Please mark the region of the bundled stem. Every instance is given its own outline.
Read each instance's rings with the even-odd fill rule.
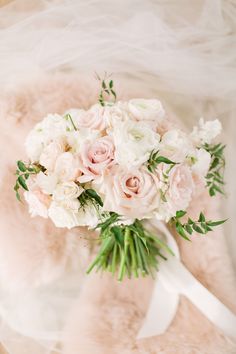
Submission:
[[[166,258],[161,254],[160,249],[164,248],[168,250],[168,247],[157,238],[146,230],[137,219],[132,225],[114,225],[117,221],[115,216],[113,213],[110,217],[113,222],[109,224],[109,219],[99,225],[101,229],[100,237],[101,241],[101,245],[100,250],[97,256],[89,267],[86,273],[90,273],[94,268],[109,271],[114,275],[117,274],[117,280],[122,281],[125,276],[138,278],[140,275],[145,276],[150,274],[153,275],[158,269],[158,257]]]

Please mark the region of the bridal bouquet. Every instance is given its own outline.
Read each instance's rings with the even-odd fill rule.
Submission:
[[[83,226],[100,231],[98,239],[100,248],[88,272],[94,268],[111,271],[120,281],[125,277],[154,274],[158,268],[158,258],[166,258],[164,250],[172,252],[165,243],[148,229],[144,220],[155,218],[173,226],[183,238],[190,240],[193,232],[205,234],[225,220],[216,221],[206,220],[204,214],[200,213],[198,220],[193,220],[187,216],[188,206],[201,186],[209,189],[209,193],[212,197],[218,192],[223,194],[224,145],[213,142],[222,129],[218,120],[204,122],[202,118],[191,133],[187,133],[173,125],[168,119],[160,101],[156,99],[135,99],[117,102],[112,79],[107,83],[103,79],[99,102],[87,110],[81,109],[69,109],[64,115],[50,114],[37,124],[29,134],[25,144],[29,162],[18,161],[17,165],[15,190],[17,198],[20,200],[19,188],[25,189],[24,197],[28,204],[31,216],[40,216],[44,218],[50,218],[57,227],[68,228]],[[115,100],[105,101],[104,95],[111,96]]]

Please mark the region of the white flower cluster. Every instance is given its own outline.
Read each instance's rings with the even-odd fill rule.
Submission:
[[[96,226],[102,212],[117,212],[124,220],[142,219],[152,217],[167,221],[179,210],[186,210],[199,183],[205,183],[204,178],[208,171],[211,159],[210,155],[204,148],[205,143],[209,144],[220,132],[221,126],[218,120],[204,123],[203,119],[199,121],[199,126],[194,128],[192,134],[187,134],[171,125],[167,118],[161,102],[155,99],[133,99],[127,102],[118,102],[112,105],[105,105],[95,104],[89,110],[73,109],[66,112],[64,116],[56,114],[50,114],[34,127],[28,136],[26,142],[26,150],[31,163],[38,165],[41,170],[37,175],[31,176],[28,185],[29,191],[25,192],[25,198],[28,203],[31,216],[50,217],[57,227]],[[94,191],[102,199],[103,207],[97,205],[89,199],[83,203],[81,197],[88,189]],[[155,152],[155,160],[151,159]]]

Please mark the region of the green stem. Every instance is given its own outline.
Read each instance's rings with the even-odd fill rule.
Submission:
[[[88,275],[91,272],[94,267],[102,258],[104,254],[105,253],[107,252],[114,242],[114,241],[111,237],[107,237],[109,238],[105,239],[103,243],[99,253],[86,272]]]
[[[131,259],[132,265],[132,269],[134,274],[137,279],[138,277],[137,264],[135,251],[133,239],[134,235],[133,234],[133,238],[132,235],[129,240],[130,248]]]
[[[113,275],[115,274],[116,270],[116,263],[117,255],[118,247],[117,243],[115,243],[113,251],[112,259],[112,263],[111,270]]]
[[[122,255],[120,265],[118,277],[119,282],[120,280],[121,282],[124,276],[125,270],[125,268],[126,258],[129,244],[130,230],[127,226],[125,229],[124,240],[124,250],[122,250]]]
[[[136,235],[134,235],[134,240],[136,251],[137,256],[137,260],[138,266],[142,273],[144,272],[142,260],[138,244],[138,236]]]

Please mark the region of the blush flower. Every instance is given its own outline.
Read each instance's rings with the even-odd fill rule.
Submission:
[[[109,173],[105,175],[102,188],[102,192],[104,195],[104,210],[113,211],[129,218],[140,218],[149,217],[152,211],[158,207],[159,203],[158,181],[156,177],[144,169],[128,171],[122,169],[115,165]]]
[[[55,165],[54,173],[57,177],[59,182],[64,182],[76,180],[80,173],[77,159],[72,153],[68,152],[63,152],[57,159]]]
[[[114,162],[114,154],[115,148],[111,137],[105,136],[91,142],[89,141],[85,142],[81,150],[80,158],[81,160],[81,171],[85,174],[79,178],[79,182],[85,182],[93,179],[97,177],[102,175],[105,170],[111,166]]]
[[[173,167],[169,174],[169,178],[168,180],[169,186],[168,190],[166,194],[166,198],[167,202],[165,203],[170,215],[174,216],[178,210],[186,210],[191,200],[194,189],[194,184],[190,167],[184,164],[180,164]]]

